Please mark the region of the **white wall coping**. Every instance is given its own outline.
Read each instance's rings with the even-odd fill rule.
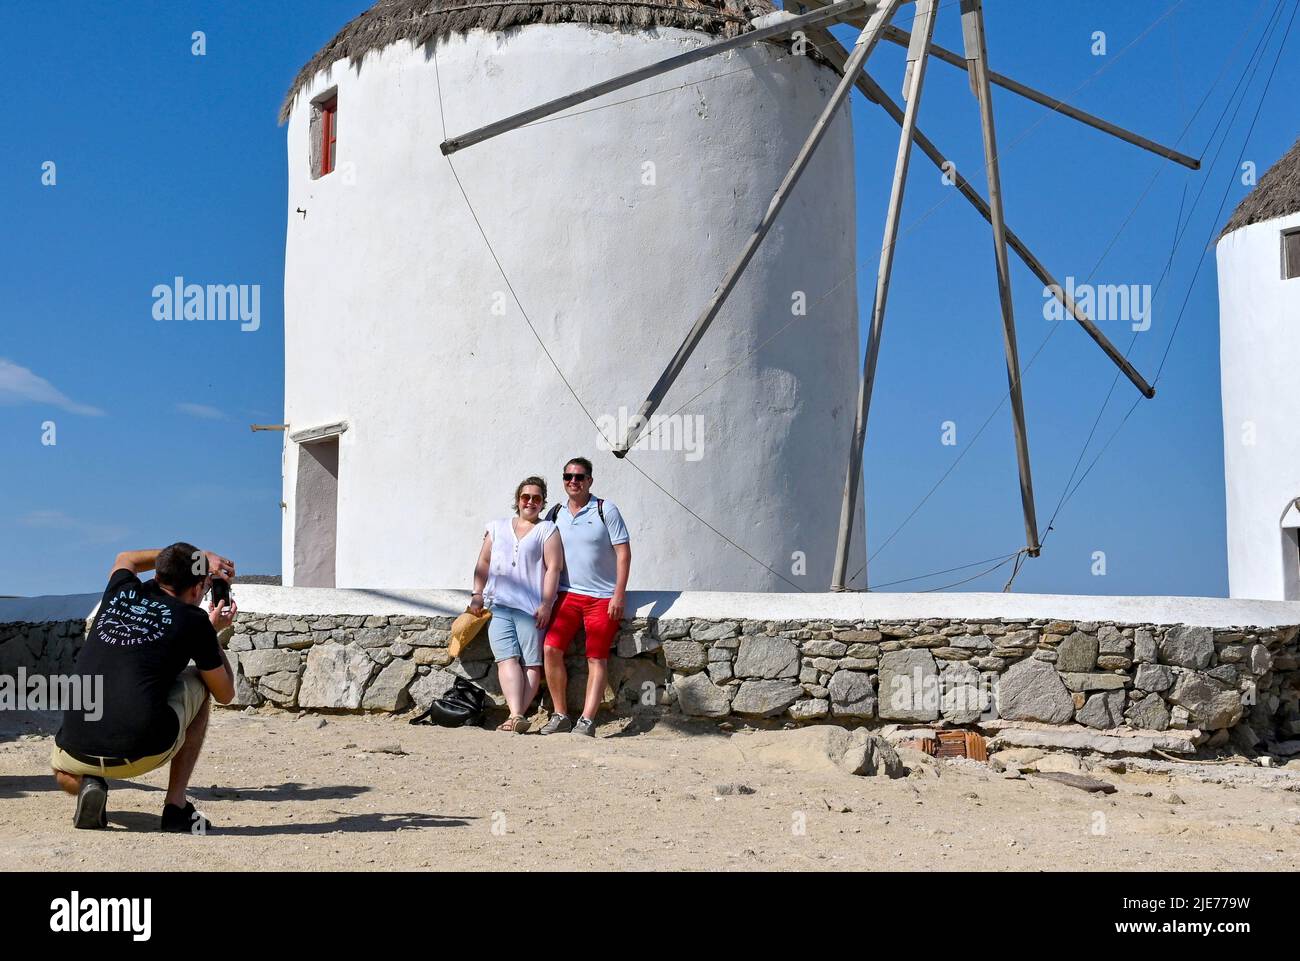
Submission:
[[[1300,624],[1300,602],[1172,596],[1107,596],[1010,593],[801,593],[629,592],[628,615],[680,618],[779,620],[872,620],[1037,618],[1151,624],[1187,624],[1214,628],[1291,626]],[[282,587],[235,584],[235,598],[244,613],[315,615],[350,614],[449,616],[465,610],[469,592],[445,590],[372,590]],[[99,593],[0,599],[0,623],[70,620],[88,616],[100,598]]]

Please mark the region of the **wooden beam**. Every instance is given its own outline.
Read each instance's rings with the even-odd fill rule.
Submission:
[[[608,93],[726,52],[747,47],[800,30],[836,22],[853,12],[874,6],[879,0],[841,0],[804,15],[794,17],[671,57],[628,72],[520,112],[458,136],[449,138],[440,144],[441,153],[447,155]]]
[[[989,72],[988,81],[1072,119],[1194,170],[1200,169],[1200,160],[1121,127],[999,73]],[[967,62],[961,55],[932,43],[928,47],[931,55],[962,70],[968,69]],[[884,38],[901,46],[910,46],[911,36],[907,31],[891,26],[886,29]]]
[[[1003,325],[1005,355],[1028,554],[1036,557],[1040,551],[1023,403],[1022,390],[1001,191],[1000,174],[982,7],[982,0],[961,0],[963,35],[971,84],[978,100],[988,184],[996,270]]]
[[[862,473],[862,458],[894,257],[908,172],[925,75],[928,43],[933,34],[935,19],[935,0],[916,0],[912,35],[919,40],[909,48],[904,81],[904,97],[907,105],[902,122],[878,268],[871,324],[863,363],[854,428],[851,440],[833,571],[831,591],[845,590],[857,499]]]
[[[1007,243],[1034,274],[1143,395],[1148,398],[1154,397],[1156,391],[1099,329],[1083,310],[1065,293],[1065,289],[1011,228],[1004,225]],[[991,222],[991,212],[987,203],[981,195],[918,126],[913,133],[916,144],[937,169],[953,180],[953,184],[986,221]],[[904,111],[865,70],[857,80],[857,88],[867,99],[878,104],[896,123],[903,123]],[[809,35],[821,55],[842,73],[846,57],[843,47],[829,32],[823,29],[809,31]]]
[[[779,214],[822,141],[839,109],[848,101],[856,79],[877,43],[885,26],[905,0],[880,0],[857,40],[845,64],[844,75],[829,99],[774,195],[756,228],[653,388],[631,423],[624,439],[613,451],[616,457],[625,457],[659,405],[722,307]]]

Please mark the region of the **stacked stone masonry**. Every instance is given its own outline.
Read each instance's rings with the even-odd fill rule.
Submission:
[[[649,618],[624,622],[610,665],[605,704],[615,713],[678,713],[690,716],[867,725],[899,722],[964,725],[991,718],[1084,726],[1099,730],[1199,729],[1210,747],[1232,741],[1243,746],[1300,736],[1300,627],[1223,630],[1184,625],[1164,626],[1038,619],[866,621],[759,621]],[[236,707],[269,705],[290,710],[398,712],[423,709],[462,676],[481,686],[499,707],[503,702],[490,650],[483,636],[454,660],[448,652],[450,618],[397,615],[290,616],[243,613],[225,639],[237,677]],[[0,672],[70,673],[86,626],[82,620],[0,625]],[[572,709],[579,707],[587,672],[580,637],[568,660]]]

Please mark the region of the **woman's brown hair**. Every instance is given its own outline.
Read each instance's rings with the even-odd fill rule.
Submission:
[[[547,494],[547,485],[543,478],[536,476],[529,476],[519,483],[516,489],[512,510],[518,514],[518,506],[519,498],[524,488],[528,486],[535,486],[540,488],[543,500],[543,506],[546,502]]]

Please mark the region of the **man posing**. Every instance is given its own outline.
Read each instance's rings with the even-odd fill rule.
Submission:
[[[571,731],[576,734],[594,737],[595,721],[606,685],[607,661],[624,612],[626,587],[630,568],[629,534],[615,504],[592,496],[592,463],[578,456],[565,465],[563,478],[568,500],[552,509],[547,518],[558,525],[566,558],[559,593],[545,641],[544,658],[546,681],[556,712],[538,733],[547,734]],[[563,658],[580,625],[584,626],[588,674],[583,714],[576,724],[566,715],[567,674]]]
[[[209,717],[208,694],[227,704],[235,695],[233,674],[216,634],[231,624],[236,612],[234,602],[211,606],[206,616],[199,605],[214,575],[228,581],[234,577],[234,563],[218,555],[204,552],[184,542],[162,549],[118,553],[94,624],[77,659],[76,674],[103,677],[103,709],[101,718],[91,722],[80,712],[66,711],[51,759],[55,778],[62,790],[78,796],[74,822],[76,828],[106,828],[107,778],[132,779],[170,762],[169,780],[160,826],[163,831],[205,833],[209,825],[185,796],[202,745]],[[143,584],[137,574],[154,569],[155,578]]]

